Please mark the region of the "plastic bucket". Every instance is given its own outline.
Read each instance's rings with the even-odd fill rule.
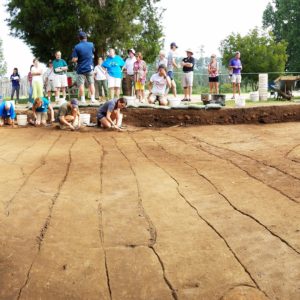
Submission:
[[[90,123],[90,114],[80,114],[80,124],[83,125],[89,125]]]
[[[201,94],[201,101],[209,101],[209,94]]]
[[[245,99],[245,98],[240,96],[236,98],[235,102],[235,106],[238,107],[245,107],[246,104]]]
[[[17,115],[17,124],[20,126],[26,126],[27,124],[27,115]]]
[[[134,96],[123,96],[125,100],[126,98],[127,102],[127,106],[134,106],[136,102],[136,97]]]
[[[181,100],[180,99],[172,98],[173,99],[168,99],[168,103],[169,107],[175,107],[181,104]]]
[[[254,92],[250,93],[250,100],[254,102],[260,101],[259,100],[259,96],[258,92]]]
[[[222,94],[214,94],[210,97],[212,98],[211,103],[219,104],[223,106],[225,106],[225,103],[226,95]]]

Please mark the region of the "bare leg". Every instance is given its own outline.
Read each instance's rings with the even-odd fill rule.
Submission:
[[[117,87],[115,89],[116,98],[119,98],[120,94],[120,89],[121,88]]]
[[[238,83],[237,85],[238,91],[239,96],[240,94],[240,83]]]
[[[113,87],[109,88],[110,93],[110,97],[112,97],[109,99],[113,99],[115,94],[115,89],[116,88]]]

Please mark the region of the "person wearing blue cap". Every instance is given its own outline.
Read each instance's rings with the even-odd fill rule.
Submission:
[[[0,103],[0,126],[7,125],[14,125],[14,120],[16,116],[14,106],[11,102],[3,101],[4,102]]]
[[[95,99],[94,75],[93,71],[94,67],[93,62],[95,48],[93,43],[87,41],[87,37],[86,33],[81,31],[79,34],[79,38],[80,42],[75,46],[72,55],[72,62],[77,63],[77,84],[79,88],[79,94],[81,102],[84,103],[86,102],[84,92],[84,85],[85,79],[87,80],[89,87],[90,96],[93,103],[97,102]]]
[[[176,59],[178,56],[176,51],[178,47],[176,43],[174,42],[173,41],[170,45],[170,50],[168,54],[167,61],[167,73],[171,81],[171,87],[173,94],[175,98],[177,97],[176,84],[174,78],[174,68],[178,68],[179,67],[176,62]]]
[[[60,128],[63,129],[69,128],[72,130],[74,130],[80,126],[79,122],[79,118],[80,114],[78,106],[78,102],[76,99],[72,99],[70,102],[66,102],[61,105],[59,109],[58,115],[58,119],[60,124]]]

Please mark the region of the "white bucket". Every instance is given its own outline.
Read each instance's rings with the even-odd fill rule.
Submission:
[[[90,123],[90,114],[80,114],[80,124],[83,125],[89,125]]]
[[[254,92],[250,93],[250,100],[254,102],[255,102],[259,101],[259,93],[257,92]]]
[[[17,124],[20,126],[26,126],[27,124],[27,115],[17,115]]]
[[[236,98],[235,102],[235,106],[238,107],[245,107],[246,104],[245,99],[244,97],[240,96]]]
[[[128,100],[127,101],[127,106],[134,106],[136,103],[136,97],[134,96],[124,96],[124,99]]]
[[[168,99],[168,105],[171,107],[175,107],[181,104],[181,100],[176,98],[170,98],[172,99]]]

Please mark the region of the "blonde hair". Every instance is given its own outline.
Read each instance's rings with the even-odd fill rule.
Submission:
[[[36,97],[38,98],[35,98],[33,105],[36,109],[38,106],[39,108],[40,104],[42,104],[42,99],[40,97]]]

